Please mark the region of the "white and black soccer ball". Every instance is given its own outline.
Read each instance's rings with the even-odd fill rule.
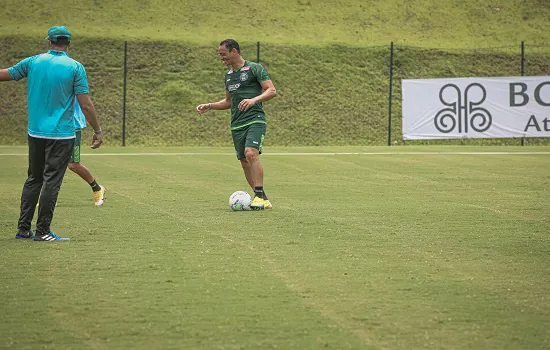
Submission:
[[[243,191],[236,191],[230,196],[229,201],[229,205],[231,209],[231,210],[236,211],[247,210],[251,210],[250,206],[252,201],[251,197],[247,192]]]

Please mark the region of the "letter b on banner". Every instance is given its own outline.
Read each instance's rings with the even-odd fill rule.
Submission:
[[[510,83],[510,89],[509,87],[510,97],[510,107],[518,107],[525,106],[528,102],[529,100],[529,96],[525,93],[527,90],[527,84],[523,83]],[[521,102],[519,104],[516,100],[516,96],[520,97],[521,98]],[[516,91],[516,87],[520,87],[519,88],[520,91]]]
[[[509,83],[510,103],[510,107],[519,107],[527,105],[529,101],[529,96],[527,93],[527,84],[523,83]],[[546,81],[548,82],[543,82],[536,86],[534,90],[534,96],[535,100],[539,105],[544,106],[550,106],[550,96],[546,102],[542,97],[542,88],[546,85],[550,86],[550,81]],[[546,94],[550,95],[550,93]]]

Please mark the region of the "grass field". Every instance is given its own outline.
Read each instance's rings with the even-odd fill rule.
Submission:
[[[550,15],[550,5],[547,0],[463,0],[458,2],[451,0],[428,1],[424,0],[394,0],[390,1],[370,0],[277,0],[260,3],[250,3],[242,1],[196,0],[120,0],[115,2],[103,0],[84,1],[60,0],[47,6],[37,0],[28,0],[23,8],[18,0],[4,0],[0,20],[0,30],[4,36],[25,35],[44,36],[44,28],[62,22],[74,30],[74,34],[78,37],[163,41],[167,40],[196,44],[217,44],[221,37],[234,37],[241,41],[251,43],[258,41],[281,44],[324,46],[328,44],[341,44],[354,46],[387,45],[391,40],[401,44],[440,47],[480,47],[509,45],[524,40],[534,43],[548,42],[548,19]]]
[[[261,212],[230,212],[226,200],[233,190],[247,190],[239,165],[229,148],[164,148],[136,149],[105,148],[81,158],[108,190],[105,206],[93,208],[90,188],[74,174],[67,174],[60,195],[52,228],[58,235],[72,237],[70,242],[43,243],[14,240],[20,193],[26,172],[26,147],[0,147],[0,293],[0,348],[15,349],[276,349],[428,349],[547,349],[550,345],[550,239],[548,235],[550,204],[550,147],[395,147],[270,148],[262,158],[266,174],[266,188],[275,209]],[[301,154],[309,152],[402,152],[398,154]],[[512,154],[444,154],[439,153],[468,152],[508,152]]]
[[[277,98],[265,104],[269,122],[269,139],[272,145],[282,146],[343,145],[382,145],[386,143],[388,119],[390,42],[395,42],[393,94],[393,131],[391,142],[401,142],[401,79],[461,77],[516,76],[521,74],[520,44],[525,41],[524,75],[550,75],[550,38],[549,34],[550,3],[546,0],[441,0],[437,1],[415,0],[298,0],[276,0],[255,5],[241,1],[183,0],[58,1],[47,6],[36,0],[29,0],[22,7],[20,1],[4,0],[0,20],[0,68],[10,67],[25,57],[44,52],[47,48],[43,39],[50,25],[65,23],[74,34],[70,55],[84,64],[88,73],[90,93],[99,113],[106,135],[106,143],[111,146],[121,146],[123,91],[124,41],[128,41],[127,109],[126,145],[138,146],[228,146],[228,113],[220,112],[197,118],[194,108],[201,103],[216,101],[224,97],[223,76],[225,70],[215,52],[216,44],[230,36],[240,41],[245,59],[256,60],[256,42],[261,42],[260,61],[266,66],[278,92]],[[0,96],[6,96],[0,107],[0,144],[25,144],[26,84],[10,82],[0,84]],[[518,144],[513,140],[495,140],[492,144]],[[531,141],[538,144],[548,144],[548,138]]]
[[[265,104],[268,122],[267,138],[270,145],[284,146],[345,145],[384,145],[387,141],[389,77],[389,47],[367,47],[357,48],[335,47],[314,48],[301,46],[282,46],[266,44],[262,46],[261,61],[266,65],[279,95]],[[199,118],[195,110],[199,103],[219,100],[224,97],[223,77],[225,69],[217,56],[214,46],[185,46],[175,43],[158,43],[130,42],[128,46],[128,73],[126,127],[126,145],[135,146],[230,146],[229,111],[214,111]],[[516,47],[490,50],[456,50],[446,51],[397,46],[395,51],[393,88],[392,142],[401,143],[401,79],[413,79],[443,77],[519,76],[521,69],[519,41]],[[123,41],[109,40],[97,40],[74,41],[70,54],[86,66],[90,85],[91,96],[97,108],[108,145],[121,146],[123,91]],[[7,97],[0,106],[0,144],[26,144],[26,81],[0,83],[0,95]],[[0,68],[16,64],[18,60],[45,50],[43,39],[33,40],[21,38],[0,39]],[[526,46],[525,75],[550,75],[550,45],[547,53],[532,46]],[[469,143],[518,144],[518,140],[468,140]],[[243,46],[243,55],[248,59],[256,60],[255,46]],[[529,142],[549,143],[548,138]],[[452,140],[456,144],[466,141]]]

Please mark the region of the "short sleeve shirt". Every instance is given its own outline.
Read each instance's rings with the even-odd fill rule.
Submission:
[[[225,81],[226,89],[229,93],[231,97],[231,129],[233,130],[241,128],[254,123],[262,123],[266,124],[266,119],[264,111],[260,102],[250,108],[246,111],[242,111],[238,109],[239,103],[244,99],[250,99],[261,95],[263,90],[261,84],[264,81],[271,80],[265,68],[260,64],[253,62],[245,61],[245,63],[240,69],[228,71],[225,76]]]
[[[75,138],[75,122],[74,118],[75,108],[75,97],[79,94],[88,94],[89,90],[86,72],[82,64],[69,57],[66,52],[50,50],[46,53],[24,59],[8,70],[12,78],[17,81],[26,77],[28,81],[28,134],[32,137],[58,139]]]

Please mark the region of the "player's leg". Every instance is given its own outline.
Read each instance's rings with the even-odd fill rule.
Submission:
[[[78,162],[70,162],[68,166],[69,169],[81,177],[85,181],[89,184],[93,192],[95,205],[98,206],[103,205],[104,201],[105,188],[97,183],[95,179],[89,170],[85,166]]]
[[[262,166],[259,159],[259,150],[255,148],[251,147],[245,147],[245,153],[246,161],[248,164],[248,170],[250,174],[251,181],[254,187],[255,194],[263,198],[263,175],[262,177],[263,171]]]
[[[246,159],[245,152],[244,154],[245,149],[246,135],[246,130],[240,129],[232,130],[232,137],[237,159],[241,162],[241,166],[242,166],[245,177],[250,186],[253,188],[253,184],[251,175],[250,171],[250,167]]]
[[[241,160],[241,164],[243,168],[247,181],[253,191],[256,189],[252,180],[251,169],[250,165],[246,159],[246,158]],[[263,194],[264,204],[264,209],[272,209],[272,205],[269,200],[264,190]],[[263,167],[260,167],[261,175],[260,173],[260,178],[263,179]]]
[[[74,148],[74,140],[46,140],[45,155],[45,162],[43,176],[43,183],[42,190],[40,194],[40,205],[38,211],[38,217],[37,221],[35,241],[45,241],[66,240],[57,236],[50,231],[50,227],[53,217],[58,195],[62,182],[65,173]]]
[[[245,156],[245,158],[240,160],[241,164],[242,167],[245,174],[246,179],[250,187],[254,190],[254,184],[252,180],[250,164],[248,162]]]
[[[245,147],[245,153],[246,159],[249,165],[250,175],[252,182],[254,186],[254,197],[252,201],[251,208],[254,210],[260,210],[264,209],[263,188],[263,179],[261,176],[261,164],[259,160],[259,152],[257,149],[250,147]]]
[[[251,174],[252,170],[250,164],[245,157],[244,159],[241,159],[241,164],[246,178],[248,183],[252,190],[253,191],[255,190],[255,186],[253,181],[252,180],[252,176]],[[260,167],[261,175],[260,173],[260,178],[263,179],[263,167]],[[264,192],[264,199],[267,199],[267,196],[265,194],[265,190]]]
[[[78,175],[85,181],[92,186],[92,183],[96,181],[95,180],[93,176],[87,168],[79,162],[75,162],[71,161],[68,166],[69,169]]]
[[[255,168],[248,159],[246,155],[246,149],[245,145],[247,141],[248,133],[250,127],[245,127],[245,128],[234,130],[232,130],[232,136],[237,158],[241,163],[245,176],[246,180],[254,191],[256,185],[257,177],[254,173]],[[250,208],[255,209],[264,209],[263,200],[260,204],[255,197]]]
[[[266,124],[256,123],[258,124],[253,124],[248,127],[245,145],[245,155],[250,171],[250,175],[252,182],[254,185],[254,190],[255,196],[251,207],[272,209],[272,205],[267,198],[263,186],[263,176],[264,174],[262,165],[258,156],[261,154],[266,131]]]
[[[21,198],[20,217],[18,223],[18,232],[15,238],[34,238],[31,228],[31,225],[35,210],[43,183],[43,177],[45,158],[45,139],[35,138],[28,136],[29,155],[28,162],[28,177],[24,185]]]
[[[96,206],[102,205],[104,201],[105,188],[97,183],[95,179],[89,170],[85,166],[80,163],[80,154],[81,134],[81,130],[77,130],[75,139],[74,144],[74,148],[68,167],[72,171],[78,175],[91,186],[94,196],[94,202]]]

